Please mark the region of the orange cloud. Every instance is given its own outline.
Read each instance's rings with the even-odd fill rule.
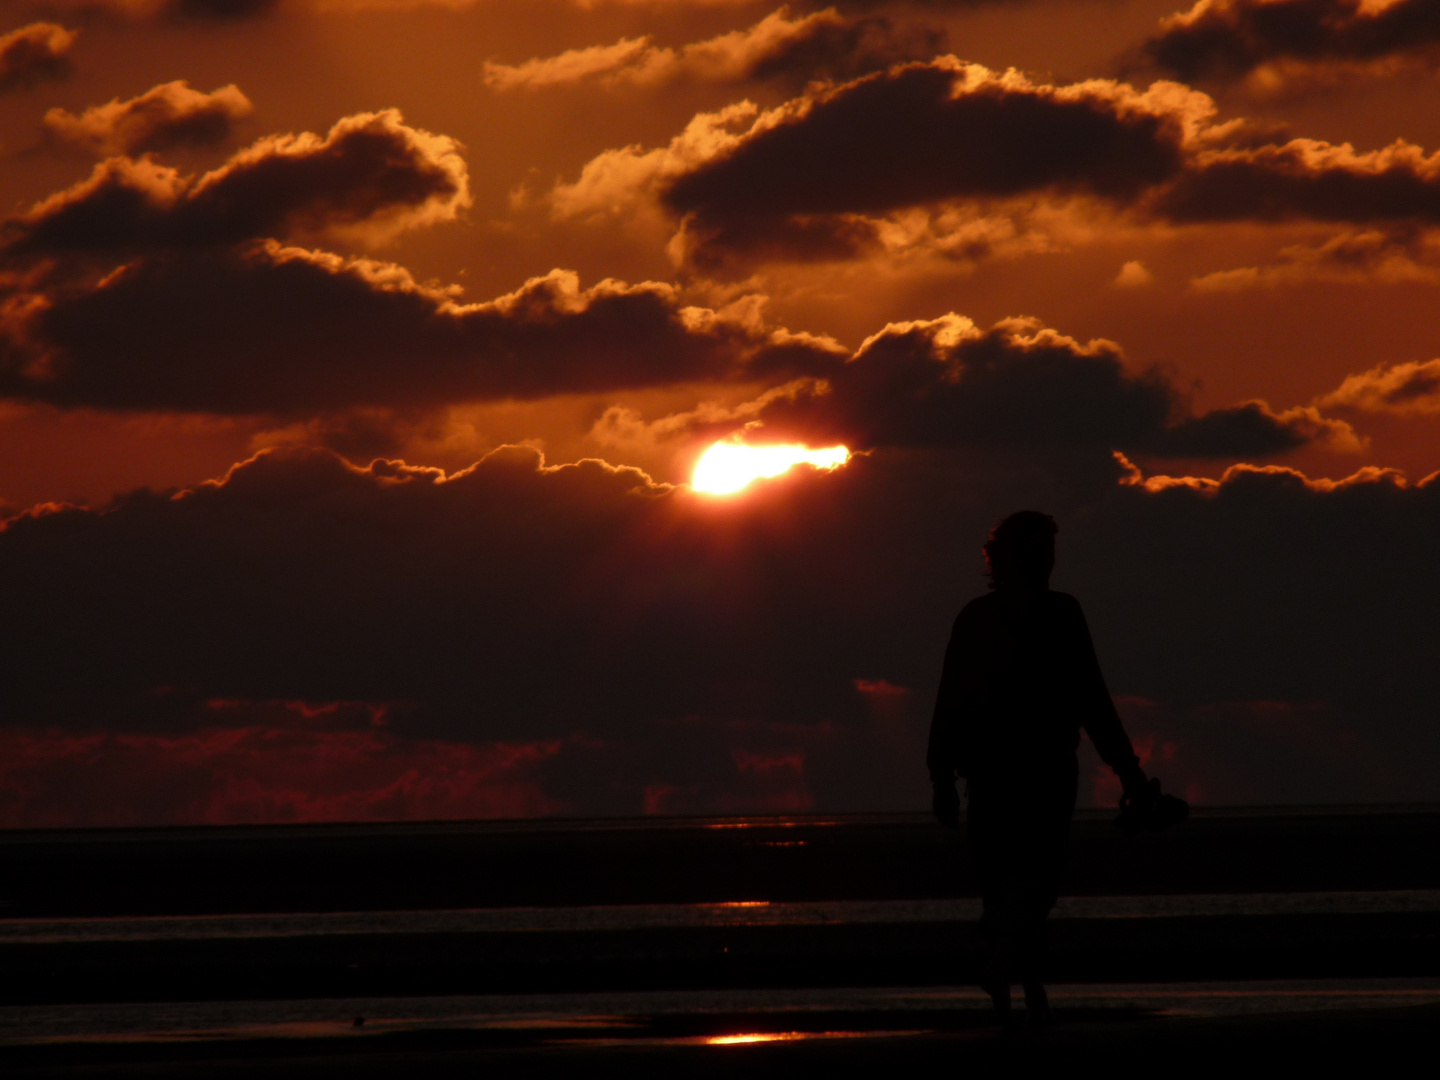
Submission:
[[[206,94],[192,89],[185,80],[161,84],[134,98],[91,107],[78,115],[56,107],[46,113],[42,124],[52,139],[80,147],[100,156],[134,155],[189,144],[205,145],[221,142],[230,136],[237,121],[247,118],[254,110],[250,101],[233,83]]]
[[[37,22],[0,35],[0,93],[30,87],[42,81],[64,78],[72,71],[68,56],[79,34],[54,23]]]
[[[1415,361],[1392,365],[1380,365],[1361,374],[1348,376],[1337,389],[1316,400],[1318,406],[1330,408],[1345,408],[1374,413],[1391,413],[1401,415],[1428,415],[1440,413],[1440,358],[1421,362]]]
[[[621,40],[612,45],[572,49],[553,57],[532,59],[516,66],[486,62],[485,83],[498,91],[530,90],[593,81],[609,88],[625,86],[651,87],[682,80],[725,83],[772,79],[800,84],[816,78],[850,78],[906,60],[930,58],[940,50],[944,34],[927,28],[896,24],[886,17],[846,17],[831,9],[793,18],[784,6],[752,26],[675,48],[656,46],[649,37]]]
[[[1248,289],[1291,286],[1313,281],[1359,284],[1440,283],[1440,233],[1429,229],[1401,226],[1397,227],[1346,231],[1312,245],[1293,245],[1281,249],[1276,260],[1268,264],[1217,271],[1194,278],[1190,286],[1200,292],[1235,292]]]

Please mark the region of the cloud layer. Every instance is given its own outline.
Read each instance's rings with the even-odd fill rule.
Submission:
[[[399,266],[270,243],[220,251],[147,257],[101,280],[13,295],[0,317],[0,396],[71,407],[304,416],[364,407],[434,409],[451,404],[721,383],[767,386],[760,398],[728,410],[707,407],[645,427],[650,437],[717,437],[759,425],[767,437],[876,446],[1092,447],[1104,458],[1112,449],[1200,457],[1266,457],[1315,442],[1356,450],[1359,440],[1349,426],[1306,407],[1277,414],[1261,401],[1194,416],[1168,374],[1128,369],[1119,346],[1107,341],[1078,342],[1032,320],[1011,319],[984,332],[960,315],[887,326],[851,354],[829,339],[766,326],[746,303],[722,311],[688,305],[672,285],[605,281],[583,290],[575,274],[557,270],[491,302],[464,304],[448,291],[417,283]],[[609,423],[636,425],[621,408]]]

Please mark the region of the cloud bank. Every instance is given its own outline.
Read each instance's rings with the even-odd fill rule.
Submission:
[[[992,489],[988,470],[936,470],[907,455],[873,454],[832,473],[804,472],[763,485],[739,502],[718,502],[597,461],[547,468],[534,452],[508,448],[454,476],[381,460],[362,470],[322,451],[263,455],[186,494],[135,493],[100,511],[48,506],[9,521],[0,533],[0,619],[12,647],[0,659],[6,738],[33,740],[23,761],[66,760],[66,747],[111,731],[97,753],[170,763],[158,741],[192,740],[197,758],[232,731],[232,774],[244,775],[264,739],[308,757],[330,748],[376,764],[368,787],[337,766],[335,793],[393,790],[385,814],[400,817],[480,804],[404,793],[381,762],[385,745],[403,762],[457,744],[456,774],[511,756],[522,763],[491,771],[529,794],[490,805],[584,813],[905,805],[924,787],[919,751],[945,631],[957,603],[980,589],[978,545],[999,509],[1035,499],[1062,517],[1060,585],[1084,599],[1113,690],[1146,702],[1136,734],[1176,744],[1166,778],[1232,799],[1265,798],[1279,775],[1295,800],[1434,797],[1431,695],[1412,673],[1425,669],[1436,587],[1428,571],[1440,533],[1436,486],[1369,469],[1343,481],[1312,481],[1288,469],[1235,467],[1220,481],[1148,476],[1117,467],[1107,488],[1083,508],[1014,474]],[[174,821],[214,804],[214,817],[280,814],[219,798],[205,770],[191,770],[195,788],[142,803],[137,816]],[[1345,746],[1324,768],[1326,744]],[[1265,768],[1244,771],[1263,749]],[[267,777],[284,776],[272,754]]]

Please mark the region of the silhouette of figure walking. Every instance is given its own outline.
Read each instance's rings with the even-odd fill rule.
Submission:
[[[1048,1020],[1048,1002],[1042,982],[1046,919],[1058,896],[1077,790],[1079,731],[1083,726],[1103,761],[1117,773],[1129,801],[1158,797],[1158,787],[1148,784],[1104,682],[1080,605],[1072,596],[1049,590],[1057,525],[1047,514],[1022,510],[995,525],[984,548],[992,591],[968,603],[957,617],[948,646],[929,739],[927,763],[934,788],[933,811],[941,824],[958,829],[957,777],[967,779],[967,835],[983,898],[982,927],[991,949],[982,984],[1000,1014],[1009,1013],[1011,982],[1021,982],[1032,1021]]]

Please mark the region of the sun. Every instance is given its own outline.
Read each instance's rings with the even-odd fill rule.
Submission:
[[[813,449],[797,444],[752,446],[732,441],[719,441],[708,448],[698,461],[691,481],[693,489],[710,494],[731,494],[744,488],[757,479],[781,475],[797,464],[806,464],[823,469],[834,469],[846,463],[852,455],[846,446]]]

